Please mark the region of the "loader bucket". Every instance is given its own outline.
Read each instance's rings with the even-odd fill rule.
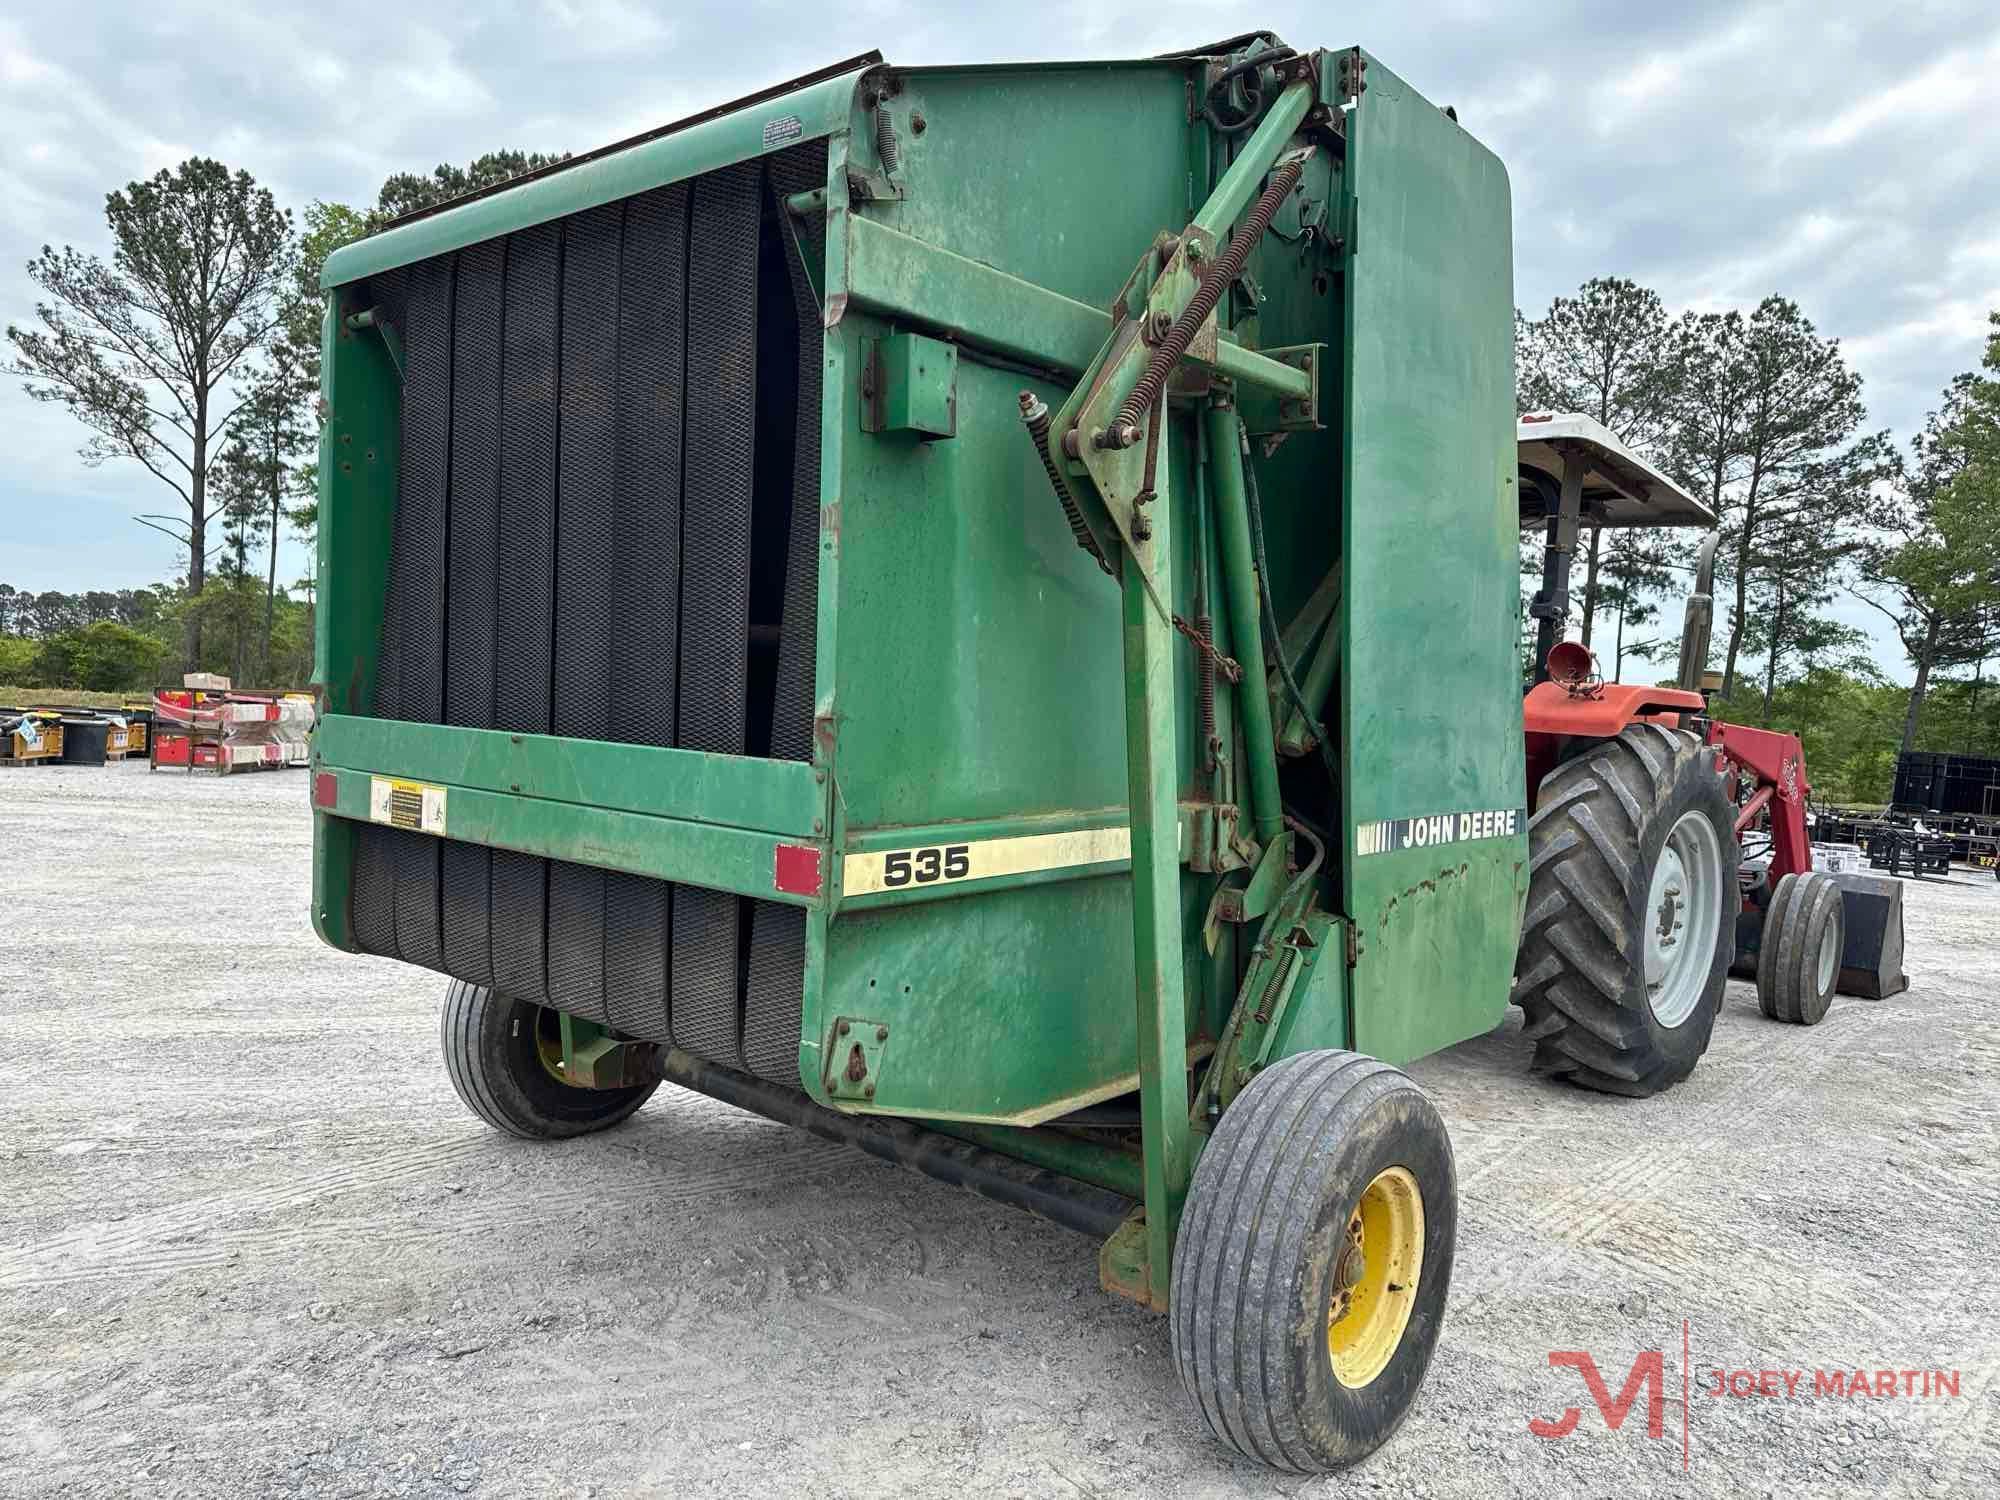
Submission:
[[[1842,891],[1845,936],[1837,992],[1879,1001],[1909,988],[1902,967],[1904,937],[1901,881],[1860,872],[1837,873],[1832,876]]]
[[[1879,1001],[1908,989],[1908,980],[1902,969],[1904,946],[1902,883],[1894,878],[1858,872],[1830,873],[1842,893],[1844,938],[1836,992]],[[1770,888],[1760,880],[1737,919],[1735,958],[1729,971],[1737,978],[1755,979]]]

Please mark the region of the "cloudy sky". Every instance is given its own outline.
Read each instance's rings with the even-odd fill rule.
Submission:
[[[1264,26],[1297,45],[1365,45],[1497,150],[1513,174],[1518,301],[1531,313],[1593,274],[1624,274],[1658,288],[1672,308],[1747,307],[1774,290],[1795,298],[1863,372],[1873,423],[1907,437],[1951,375],[1977,364],[1988,310],[2000,308],[2000,126],[1983,83],[2000,76],[2000,7],[1991,0],[1907,0],[1901,4],[1607,0],[1369,5],[1122,3],[959,5],[953,3],[585,0],[306,4],[148,0],[144,5],[43,0],[0,20],[0,320],[31,318],[34,292],[21,266],[45,242],[103,248],[102,197],[108,189],[199,152],[248,170],[295,209],[316,197],[365,204],[389,172],[466,159],[497,146],[582,150],[873,46],[897,63],[1146,55]],[[81,468],[74,424],[7,385],[0,389],[0,580],[28,589],[137,586],[171,571],[171,543],[128,519],[178,502],[134,465]],[[281,576],[298,577],[305,558],[291,546]]]

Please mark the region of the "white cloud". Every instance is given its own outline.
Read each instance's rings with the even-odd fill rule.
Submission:
[[[1835,117],[1806,137],[1809,145],[1823,149],[1851,145],[1866,133],[1891,124],[1900,125],[1964,113],[1987,100],[1993,78],[2000,69],[2000,35],[1983,47],[1958,50],[1892,85],[1862,96],[1859,102],[1843,107]]]
[[[543,0],[541,10],[554,27],[564,51],[578,57],[631,56],[635,49],[660,47],[669,44],[673,30],[660,16],[644,7],[619,0]]]
[[[1752,12],[1729,27],[1641,58],[1637,64],[1589,88],[1596,128],[1608,133],[1635,125],[1632,113],[1711,94],[1720,70],[1740,66],[1745,56],[1769,45],[1770,35],[1765,16]]]

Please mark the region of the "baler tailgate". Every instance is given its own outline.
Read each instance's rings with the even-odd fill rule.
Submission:
[[[796,1084],[805,933],[798,913],[746,898],[771,892],[775,833],[810,833],[788,781],[773,812],[740,778],[680,775],[668,805],[626,809],[599,784],[590,804],[558,801],[571,756],[622,745],[758,765],[777,755],[809,791],[817,566],[819,326],[799,238],[782,222],[778,194],[826,180],[826,145],[814,142],[376,276],[364,289],[402,338],[402,454],[373,722],[507,732],[507,748],[371,743],[364,760],[343,760],[338,729],[322,747],[342,812],[367,817],[367,780],[348,771],[437,781],[453,809],[445,838],[372,823],[356,831],[351,930],[357,946],[604,1021],[629,1035],[675,1041],[701,1057]],[[564,748],[551,752],[509,753],[539,735]]]

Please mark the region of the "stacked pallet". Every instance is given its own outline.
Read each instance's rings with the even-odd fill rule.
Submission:
[[[220,774],[253,769],[275,769],[306,765],[310,759],[309,734],[315,718],[312,698],[297,693],[278,696],[233,693],[225,689],[217,693],[190,689],[155,693],[152,711],[152,764],[215,770]]]

